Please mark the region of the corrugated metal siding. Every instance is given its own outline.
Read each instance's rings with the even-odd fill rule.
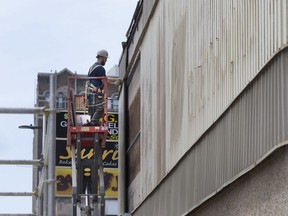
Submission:
[[[288,85],[288,48],[286,50],[274,58],[269,64],[255,79],[233,103],[229,108],[205,135],[193,146],[173,169],[139,207],[132,214],[136,216],[141,215],[169,216],[186,215],[205,200],[212,196],[228,184],[252,168],[274,150],[284,144],[288,145]],[[144,185],[148,182],[142,182]]]
[[[196,0],[192,1],[180,0],[160,0],[140,47],[141,57],[140,61],[141,73],[141,174],[142,182],[139,186],[141,201],[156,187],[159,182],[177,163],[180,159],[196,142],[211,125],[215,122],[274,55],[287,45],[288,38],[287,31],[287,8],[288,4],[286,0],[273,1],[247,0]],[[250,163],[247,153],[253,154],[255,159],[262,149],[255,148],[252,152],[246,152],[241,147],[237,146],[224,146],[232,151],[238,150],[239,154],[231,156],[241,160],[243,164],[236,163],[228,173],[224,173],[217,177],[218,181],[222,179],[222,175],[229,176],[241,171],[242,165]],[[204,164],[210,162],[203,159],[213,153],[208,151],[196,157],[201,157]],[[252,133],[247,130],[245,136],[240,139],[249,139]],[[233,117],[233,122],[243,118],[243,116]],[[249,104],[242,104],[242,109],[246,108]],[[232,143],[236,137],[230,137]],[[250,117],[245,121],[251,121]]]
[[[142,33],[144,36],[146,30],[146,26],[149,25],[150,15],[152,14],[153,8],[157,4],[159,0],[139,0],[137,5],[136,10],[139,10],[139,13],[134,16],[131,24],[134,24],[135,29],[134,30],[133,35],[130,39],[130,33],[132,32],[127,32],[128,34],[128,41],[129,45],[128,50],[129,56],[128,54],[128,59],[131,63],[132,57],[136,57],[136,52],[138,51],[139,47],[137,47],[138,43],[138,41],[142,40]],[[137,16],[141,17],[141,19],[137,21]]]

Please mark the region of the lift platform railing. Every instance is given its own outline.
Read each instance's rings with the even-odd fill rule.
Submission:
[[[70,146],[71,144],[71,140],[75,140],[75,137],[72,135],[78,132],[85,133],[93,133],[98,132],[103,138],[103,146],[105,142],[105,136],[108,132],[108,117],[107,119],[108,113],[108,82],[107,77],[68,77],[68,88],[67,92],[68,96],[68,108],[67,141],[67,145]],[[104,105],[103,103],[104,113],[101,122],[101,126],[87,126],[77,123],[78,117],[87,114],[88,109],[89,105],[87,99],[87,95],[90,93],[84,94],[77,94],[72,88],[72,81],[81,80],[85,81],[96,80],[101,80],[104,85],[103,90]]]
[[[72,215],[75,216],[79,215],[79,210],[85,213],[85,215],[102,216],[104,215],[105,204],[104,195],[105,197],[103,165],[102,154],[102,149],[105,145],[106,139],[108,132],[108,81],[106,77],[68,77],[68,111],[67,134],[67,145],[71,147],[72,157],[71,159],[72,163],[72,188],[73,192],[72,197]],[[98,95],[92,91],[87,91],[87,84],[85,84],[85,94],[77,94],[72,88],[72,83],[79,83],[74,80],[83,80],[83,83],[94,79],[100,79],[104,85],[100,95]],[[96,105],[103,106],[103,114],[100,125],[94,125],[86,124],[85,120],[93,117],[86,114],[88,109]],[[81,149],[90,146],[94,148],[94,154],[91,159],[81,158]],[[88,103],[87,99],[88,97],[88,93],[95,97],[101,96],[102,98],[99,103],[93,104]],[[85,203],[84,205],[81,198],[85,198]],[[78,118],[83,116],[83,119]]]

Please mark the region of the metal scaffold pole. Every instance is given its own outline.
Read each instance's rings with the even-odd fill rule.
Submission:
[[[0,108],[0,114],[42,114],[45,112],[43,111],[48,111],[44,109],[46,108],[44,107],[37,107],[33,108]]]
[[[27,192],[0,192],[0,196],[31,196],[35,195],[35,193]]]
[[[48,128],[49,126],[48,147],[48,181],[47,179],[48,187],[48,216],[54,216],[56,215],[55,206],[55,165],[56,157],[55,159],[56,151],[56,126],[55,128],[56,122],[56,113],[55,92],[55,75],[51,75],[50,78],[50,110],[49,121]]]
[[[9,165],[27,165],[42,166],[42,160],[0,160],[0,164]]]
[[[37,210],[38,215],[47,215],[47,186],[46,182],[47,176],[47,142],[47,137],[43,134],[47,134],[46,119],[46,115],[43,115],[43,127],[42,146],[42,155],[44,163],[44,165],[41,171],[40,175],[40,179],[38,187],[39,196],[37,206],[38,204]]]

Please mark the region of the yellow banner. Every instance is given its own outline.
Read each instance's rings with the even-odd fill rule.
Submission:
[[[56,167],[56,180],[57,178],[55,189],[55,195],[58,196],[72,196],[72,169],[69,167]],[[105,193],[105,197],[108,198],[117,198],[118,194],[118,169],[104,169],[104,175]]]

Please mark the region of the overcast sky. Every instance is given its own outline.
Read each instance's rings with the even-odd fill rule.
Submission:
[[[80,74],[87,74],[88,69],[96,60],[95,56],[99,49],[106,49],[109,53],[109,58],[105,66],[107,71],[117,64],[122,52],[121,42],[126,40],[126,33],[130,24],[138,0],[50,0],[45,1],[37,0],[0,0],[0,106],[0,107],[33,108],[35,101],[35,92],[37,73],[41,72],[60,71],[65,68]],[[18,129],[18,125],[26,125],[33,124],[33,115],[0,114],[0,160],[15,159],[32,159],[32,150],[33,134],[32,130]],[[0,165],[0,192],[32,192],[32,166],[8,166]],[[31,198],[23,197],[0,197],[0,213],[31,213]]]

